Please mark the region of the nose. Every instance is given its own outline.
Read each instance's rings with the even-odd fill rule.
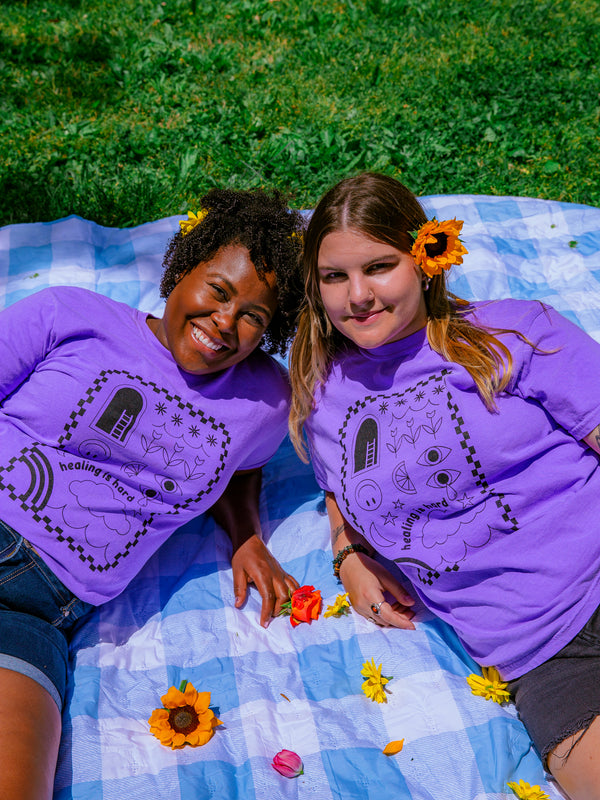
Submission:
[[[352,306],[364,306],[369,304],[373,301],[373,296],[368,279],[363,273],[356,275],[352,275],[349,280],[348,291],[348,295],[349,301]]]
[[[221,333],[232,333],[235,328],[235,320],[236,318],[235,309],[228,307],[220,307],[219,309],[213,312],[212,317],[214,323]]]

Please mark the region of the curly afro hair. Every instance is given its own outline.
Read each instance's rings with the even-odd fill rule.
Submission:
[[[300,266],[304,221],[300,212],[290,210],[279,192],[268,193],[261,190],[240,191],[212,189],[201,200],[200,207],[208,212],[202,221],[188,233],[177,232],[170,241],[163,260],[164,270],[160,286],[161,297],[168,297],[178,281],[191,272],[201,263],[209,261],[221,249],[230,245],[241,245],[247,249],[259,278],[272,271],[276,277],[278,307],[263,337],[262,346],[267,352],[284,354],[295,329],[296,315],[304,292]]]

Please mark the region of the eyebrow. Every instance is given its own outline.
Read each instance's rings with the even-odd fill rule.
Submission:
[[[229,279],[220,273],[216,273],[214,277],[221,279],[226,286],[233,295],[238,296],[239,293],[235,286],[231,283]],[[252,303],[250,306],[251,309],[259,311],[262,313],[270,320],[274,317],[266,307],[256,303]]]
[[[394,254],[388,254],[372,258],[359,266],[362,268],[368,267],[374,264],[383,263],[390,263],[397,260],[397,256]],[[334,271],[345,268],[342,266],[328,266],[317,264],[317,270]]]

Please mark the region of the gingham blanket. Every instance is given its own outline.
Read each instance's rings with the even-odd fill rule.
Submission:
[[[472,695],[465,677],[478,670],[450,629],[419,607],[416,632],[378,629],[356,614],[341,618],[324,618],[292,628],[287,618],[277,618],[266,631],[258,625],[260,602],[254,589],[243,610],[234,610],[228,539],[209,518],[201,518],[176,533],[118,599],[96,610],[78,633],[72,651],[73,672],[56,781],[54,800],[195,800],[205,798],[356,800],[497,800],[514,797],[506,783],[521,780],[538,785],[554,800],[562,796],[548,779],[515,710]],[[508,297],[538,298],[548,302],[600,340],[600,209],[533,199],[459,195],[422,198],[429,215],[464,218],[463,239],[470,252],[450,283],[455,293],[468,298]],[[74,216],[57,222],[8,226],[0,230],[0,308],[46,286],[66,284],[84,286],[159,315],[163,306],[157,291],[163,250],[180,217],[172,217],[129,229],[107,229]],[[271,551],[299,581],[320,588],[326,608],[341,590],[332,574],[328,524],[322,498],[309,467],[302,465],[286,441],[265,470],[261,507],[263,527]],[[206,746],[171,751],[150,734],[147,719],[168,688],[186,679],[211,695],[211,704],[223,723]],[[375,704],[362,694],[362,663],[373,658],[391,680],[387,704]],[[304,774],[294,780],[282,777],[271,766],[272,757],[283,748],[298,752],[304,763]],[[387,757],[381,750],[390,740],[405,739],[401,753]]]

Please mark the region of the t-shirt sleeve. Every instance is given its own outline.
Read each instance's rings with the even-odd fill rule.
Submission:
[[[568,320],[551,307],[540,304],[538,312],[534,317],[528,329],[521,329],[523,334],[534,344],[535,349],[524,342],[518,343],[521,359],[514,381],[513,393],[538,401],[557,423],[567,430],[577,439],[584,439],[600,422],[600,345],[578,326]]]
[[[310,439],[308,439],[308,446],[311,463],[315,477],[317,483],[321,489],[327,492],[331,491],[328,481],[325,468],[312,444]]]
[[[54,322],[56,314],[56,305],[53,291],[46,289],[24,298],[0,312],[0,351],[2,355],[0,371],[0,403],[32,374],[55,344],[54,337]]]
[[[286,435],[291,393],[287,371],[273,359],[269,358],[269,363],[262,366],[261,385],[261,391],[265,400],[257,402],[256,409],[256,417],[253,421],[254,425],[258,427],[260,433],[255,438],[255,446],[246,455],[238,470],[246,470],[260,468],[269,461],[278,449]]]

